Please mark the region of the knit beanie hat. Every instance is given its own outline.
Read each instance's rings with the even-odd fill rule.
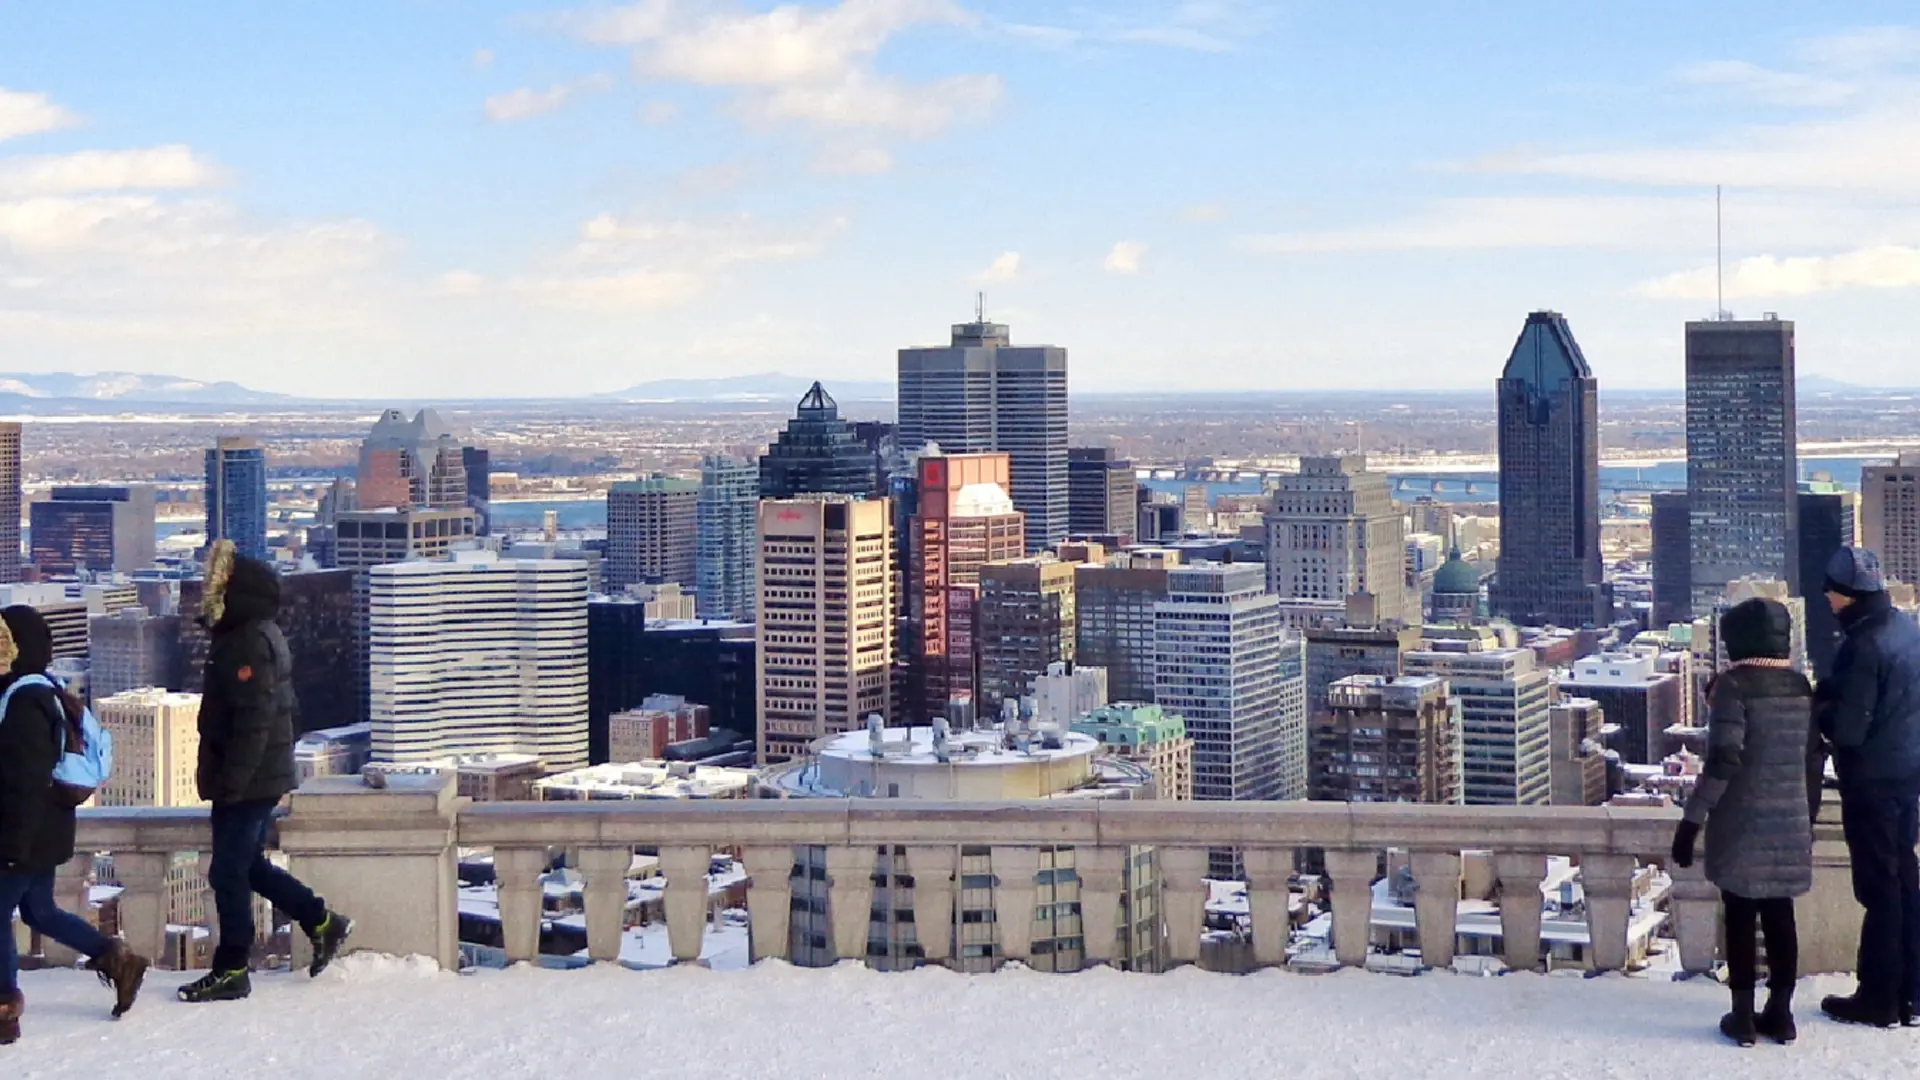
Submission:
[[[1835,552],[1827,565],[1824,591],[1849,597],[1856,598],[1883,591],[1885,586],[1879,558],[1872,550],[1862,547],[1844,547]]]

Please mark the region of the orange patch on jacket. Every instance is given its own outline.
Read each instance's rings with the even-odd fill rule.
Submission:
[[[242,682],[247,682],[251,680],[254,674],[253,670],[250,665],[243,665],[237,670],[236,675],[237,679]]]

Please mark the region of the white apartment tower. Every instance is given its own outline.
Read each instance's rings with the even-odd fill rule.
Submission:
[[[1277,598],[1266,592],[1263,571],[1258,565],[1199,563],[1171,568],[1168,573],[1168,596],[1155,607],[1155,704],[1185,718],[1188,735],[1193,739],[1193,798],[1215,800],[1268,800],[1289,797],[1290,780],[1283,774],[1283,733],[1290,696],[1299,699],[1300,774],[1296,797],[1304,797],[1304,669],[1296,672],[1301,686],[1290,692],[1285,683],[1286,636]]]
[[[115,767],[111,775],[96,793],[96,805],[103,807],[194,807],[206,804],[199,796],[195,778],[199,744],[198,719],[201,695],[145,688],[121,692],[96,700],[93,709],[100,722],[113,738]]]
[[[480,753],[533,754],[554,771],[587,765],[588,699],[587,634],[588,567],[579,560],[508,560],[486,551],[456,551],[445,561],[418,561],[374,567],[370,572],[371,717],[374,761],[388,763],[419,762]]]
[[[1364,455],[1340,457],[1302,457],[1298,474],[1280,477],[1272,512],[1266,516],[1267,589],[1282,598],[1344,602],[1349,595],[1365,591],[1373,596],[1381,620],[1419,623],[1419,597],[1405,585],[1405,518],[1393,501],[1387,475],[1368,471]]]
[[[760,542],[757,575],[758,761],[769,765],[805,753],[810,744],[823,736],[860,729],[869,715],[891,716],[892,618],[894,609],[890,504],[833,494],[761,501],[758,515]]]
[[[1461,732],[1465,805],[1548,805],[1551,797],[1551,680],[1548,672],[1538,668],[1531,649],[1484,648],[1482,639],[1429,641],[1426,648],[1403,654],[1403,672],[1410,676],[1435,676],[1447,679],[1463,707]]]
[[[759,484],[758,463],[715,454],[703,457],[696,509],[697,537],[696,574],[699,617],[751,621],[754,616],[754,566],[757,542],[756,525]]]

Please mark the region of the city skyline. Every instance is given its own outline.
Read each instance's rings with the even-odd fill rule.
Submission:
[[[1399,4],[1389,11],[1299,10],[1249,3],[1131,3],[1099,9],[940,0],[853,0],[795,5],[688,3],[541,9],[503,1],[385,11],[371,29],[330,8],[272,14],[220,3],[164,14],[125,4],[0,16],[0,320],[26,370],[158,371],[310,396],[443,394],[450,376],[478,397],[592,394],[665,377],[790,370],[833,381],[883,378],[896,349],[926,344],[984,286],[991,316],[1084,357],[1076,391],[1352,387],[1407,383],[1473,389],[1509,339],[1512,311],[1551,307],[1579,322],[1586,351],[1619,389],[1680,384],[1683,324],[1714,309],[1712,186],[1726,184],[1727,305],[1747,318],[1778,309],[1803,327],[1806,371],[1871,386],[1906,382],[1920,252],[1911,242],[1920,183],[1920,33],[1894,3],[1858,3],[1844,22],[1693,6],[1629,21],[1570,11],[1544,21],[1444,15]],[[1543,31],[1587,43],[1577,79],[1537,39]],[[1453,63],[1465,49],[1508,58],[1495,77]],[[1401,77],[1364,83],[1350,73],[1382,62]]]

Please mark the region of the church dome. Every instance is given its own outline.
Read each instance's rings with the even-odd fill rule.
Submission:
[[[1478,594],[1480,587],[1480,574],[1474,565],[1464,560],[1457,546],[1451,551],[1448,559],[1435,573],[1433,592],[1437,595],[1457,595]]]

